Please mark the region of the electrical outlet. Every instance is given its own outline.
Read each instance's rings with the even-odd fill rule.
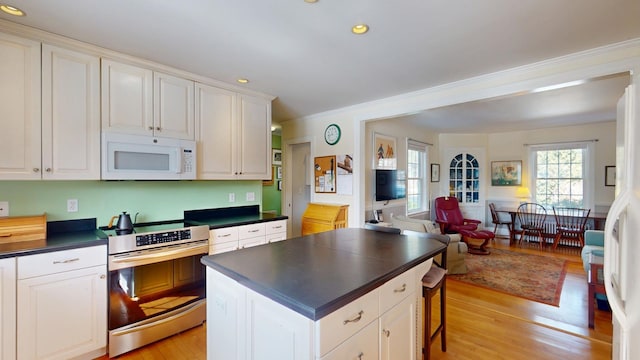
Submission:
[[[76,199],[68,199],[67,202],[67,212],[78,212],[78,200]]]
[[[228,201],[231,203],[235,202],[235,193],[229,193],[228,196]]]
[[[0,217],[4,217],[9,216],[9,202],[7,201],[0,201]]]
[[[255,193],[253,192],[247,192],[246,195],[246,201],[255,201]]]

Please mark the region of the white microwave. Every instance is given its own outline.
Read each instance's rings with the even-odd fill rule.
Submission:
[[[149,136],[102,132],[101,168],[101,178],[105,180],[183,180],[196,178],[196,141],[155,137]]]

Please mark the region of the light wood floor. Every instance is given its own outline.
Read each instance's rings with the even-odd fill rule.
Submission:
[[[566,360],[611,359],[611,313],[596,310],[595,329],[589,329],[587,321],[587,291],[586,276],[582,267],[578,249],[559,249],[555,252],[548,248],[541,251],[535,246],[510,246],[507,239],[499,239],[490,246],[567,259],[570,263],[564,284],[559,308],[450,280],[447,283],[447,352],[441,352],[439,338],[433,345],[431,351],[432,359],[480,360],[509,359]],[[206,359],[206,324],[120,356],[119,359],[132,360],[171,359]]]

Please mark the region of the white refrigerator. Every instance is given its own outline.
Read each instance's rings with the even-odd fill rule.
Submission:
[[[612,355],[613,359],[628,360],[640,359],[640,131],[639,96],[637,86],[639,78],[636,74],[633,83],[629,86],[618,104],[616,163],[616,196],[608,214],[605,226],[605,243],[604,276],[606,292],[613,316],[613,334]]]

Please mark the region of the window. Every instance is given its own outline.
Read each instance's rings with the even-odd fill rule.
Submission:
[[[427,145],[418,141],[408,140],[407,165],[407,213],[412,214],[427,211],[428,207],[427,194],[428,190],[427,183]]]
[[[550,210],[554,207],[568,207],[591,208],[593,204],[592,202],[593,184],[591,172],[592,147],[590,143],[573,143],[571,144],[560,144],[532,146],[531,151],[533,200]]]
[[[474,155],[467,153],[462,153],[455,156],[451,161],[449,167],[449,190],[450,196],[457,198],[460,203],[479,203],[479,187],[480,179],[479,174],[480,170],[478,161]]]

